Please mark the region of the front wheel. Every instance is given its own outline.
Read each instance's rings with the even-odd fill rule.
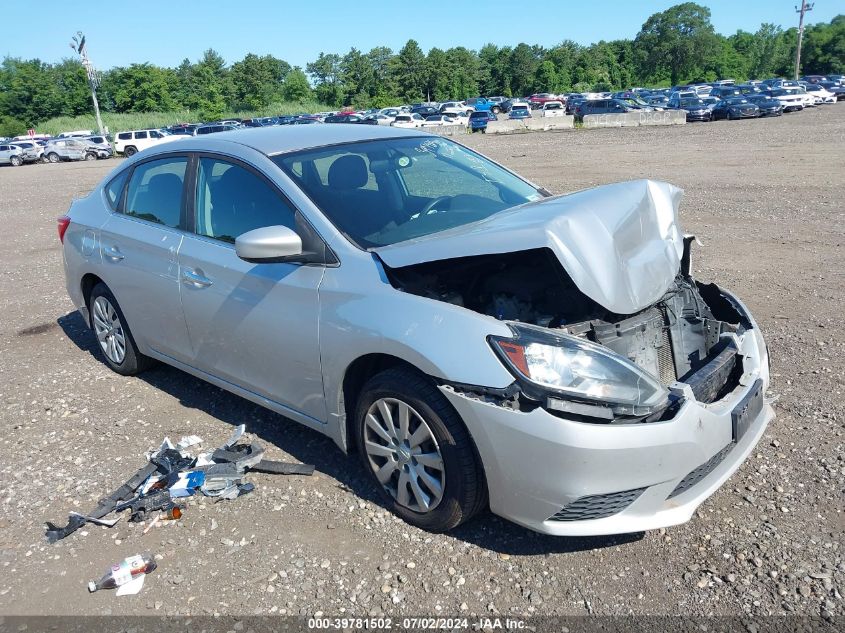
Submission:
[[[11,156],[10,158],[10,162],[12,166],[20,166],[24,163],[23,162],[22,158],[19,156]]]
[[[97,155],[94,153],[89,153],[91,152],[87,153],[86,152],[85,159],[87,161],[93,161],[97,159]]]
[[[406,522],[426,530],[439,532],[449,530],[469,519],[486,505],[487,493],[483,470],[471,438],[461,419],[442,394],[427,377],[411,369],[393,368],[376,375],[367,382],[361,393],[356,410],[357,440],[364,467],[380,490],[388,507]]]
[[[55,152],[51,152],[48,156],[48,159],[50,163],[56,163],[60,162],[60,157]]]
[[[499,114],[501,111],[502,110],[498,107],[493,107],[491,110],[493,114]]]

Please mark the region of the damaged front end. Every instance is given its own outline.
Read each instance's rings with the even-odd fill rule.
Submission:
[[[738,301],[717,287],[694,281],[689,270],[692,238],[681,238],[673,218],[679,195],[664,196],[662,205],[652,194],[656,184],[646,181],[644,201],[630,206],[628,215],[604,212],[604,224],[597,240],[613,250],[603,266],[593,250],[573,276],[573,260],[559,254],[590,250],[570,237],[585,238],[584,228],[596,229],[594,218],[586,216],[584,200],[577,201],[575,214],[567,215],[565,207],[556,199],[557,218],[543,217],[547,245],[514,252],[498,252],[414,263],[385,269],[392,286],[403,291],[463,307],[506,322],[514,335],[488,338],[493,349],[516,378],[515,388],[495,391],[454,384],[459,391],[480,396],[525,412],[539,406],[554,414],[591,422],[616,423],[652,422],[671,418],[684,399],[691,397],[704,404],[715,402],[737,388],[745,370],[738,340],[753,324]],[[659,297],[649,282],[636,276],[650,274],[665,281]],[[618,253],[628,250],[634,259],[621,261]],[[565,225],[572,233],[554,232],[553,227]],[[622,306],[631,312],[622,315],[609,308]],[[630,290],[649,289],[638,295]],[[647,247],[637,247],[637,238]],[[649,225],[656,229],[647,236]],[[404,264],[408,258],[394,258]]]

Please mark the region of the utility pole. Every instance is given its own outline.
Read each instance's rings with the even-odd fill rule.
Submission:
[[[815,3],[810,3],[805,0],[802,0],[802,4],[800,8],[796,6],[795,8],[796,12],[800,14],[798,32],[796,55],[794,73],[794,79],[797,80],[799,76],[800,59],[804,26],[803,26],[805,14],[813,9]]]
[[[105,135],[105,130],[101,118],[96,91],[100,84],[99,75],[88,57],[85,37],[81,31],[78,31],[76,35],[72,37],[72,41],[69,45],[80,57],[82,63],[86,71],[93,102],[98,127],[100,135]]]

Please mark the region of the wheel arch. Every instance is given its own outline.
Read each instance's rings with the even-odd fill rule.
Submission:
[[[370,378],[387,369],[398,367],[405,367],[428,377],[427,374],[411,363],[399,357],[383,353],[369,353],[357,358],[349,364],[344,374],[339,396],[338,410],[344,413],[342,448],[348,453],[354,452],[357,448],[355,438],[355,411],[362,388]]]
[[[80,282],[80,286],[85,304],[88,309],[88,325],[91,326],[90,303],[90,297],[94,287],[100,283],[106,284],[100,277],[93,273],[88,273],[84,274]]]

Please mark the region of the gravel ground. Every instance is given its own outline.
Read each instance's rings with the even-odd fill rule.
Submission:
[[[55,222],[74,196],[87,192],[117,161],[0,168],[0,220],[8,238],[0,252],[0,418],[4,432],[0,449],[0,615],[21,614],[480,614],[801,614],[830,616],[843,611],[843,489],[845,485],[843,378],[843,199],[845,192],[845,103],[774,119],[666,127],[467,137],[466,142],[557,193],[643,176],[670,181],[686,189],[681,221],[703,241],[693,259],[697,276],[735,289],[758,318],[770,345],[777,417],[752,456],[685,526],[611,538],[552,538],[532,533],[487,513],[448,535],[429,534],[404,524],[385,511],[354,459],[347,458],[326,438],[173,369],[161,366],[135,379],[111,373],[100,360],[87,330],[66,296]],[[143,452],[168,437],[196,434],[215,447],[241,422],[268,448],[268,457],[316,464],[314,477],[251,476],[256,492],[232,502],[191,501],[183,518],[150,531],[122,522],[112,529],[90,526],[54,546],[44,542],[43,521],[64,521],[69,510],[86,510],[143,464]],[[111,591],[88,595],[85,585],[115,561],[149,549],[159,562],[140,595],[117,599]]]

